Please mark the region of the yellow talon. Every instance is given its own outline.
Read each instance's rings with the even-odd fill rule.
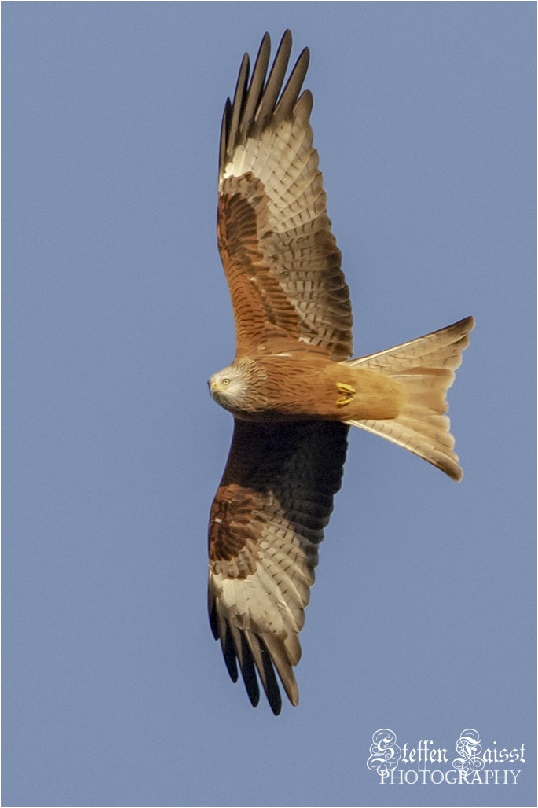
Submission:
[[[355,395],[356,391],[352,386],[342,383],[337,383],[337,389],[339,394],[337,400],[337,406],[344,406],[350,403]]]

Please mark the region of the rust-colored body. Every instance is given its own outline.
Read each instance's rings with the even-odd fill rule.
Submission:
[[[346,362],[335,362],[323,352],[311,352],[307,350],[291,350],[280,354],[242,357],[239,362],[243,368],[248,368],[249,386],[252,395],[245,400],[246,407],[230,409],[235,416],[247,420],[297,420],[320,419],[346,422],[351,420],[384,419],[394,419],[401,413],[405,399],[405,390],[399,382],[380,372],[366,368],[352,366]]]

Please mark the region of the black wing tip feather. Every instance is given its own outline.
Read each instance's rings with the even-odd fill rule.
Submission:
[[[238,650],[240,652],[237,654],[243,679],[248,696],[252,706],[256,707],[259,702],[260,694],[254,658],[242,632],[240,638],[241,650],[236,648],[236,654]]]
[[[260,697],[259,678],[271,709],[274,715],[280,715],[282,707],[282,699],[271,657],[260,637],[254,636],[251,642],[257,643],[257,651],[256,656],[243,631],[238,636],[230,651],[233,656],[233,666],[229,665],[230,660],[224,659],[233,682],[237,681],[237,660],[250,703],[254,708],[258,705]],[[231,670],[235,669],[236,675],[235,679],[231,674]]]
[[[259,47],[255,64],[251,72],[248,52],[244,54],[239,71],[233,102],[227,98],[222,121],[219,171],[222,170],[226,162],[232,158],[235,148],[242,143],[255,131],[263,131],[274,119],[280,121],[289,117],[300,98],[300,94],[309,64],[309,48],[304,48],[297,59],[286,83],[284,82],[292,46],[292,35],[290,29],[286,29],[283,34],[268,74],[270,55],[271,41],[269,33],[265,32]]]
[[[222,652],[227,671],[232,681],[236,683],[239,677],[238,662],[242,677],[251,704],[254,708],[259,704],[260,694],[258,678],[261,682],[271,709],[274,715],[280,715],[282,707],[282,700],[280,690],[271,658],[263,640],[254,634],[249,644],[244,632],[236,631],[235,639],[231,629],[226,621],[220,628],[216,605],[212,604],[209,611],[210,623],[213,636],[216,641],[220,639]],[[255,643],[256,655],[252,651],[250,643]]]

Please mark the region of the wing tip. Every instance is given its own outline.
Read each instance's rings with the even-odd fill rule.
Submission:
[[[245,53],[241,62],[233,102],[227,101],[222,119],[219,169],[221,173],[225,164],[232,158],[235,148],[256,131],[263,131],[273,120],[277,121],[293,114],[298,104],[300,91],[309,65],[310,52],[308,47],[303,48],[292,69],[286,84],[284,82],[292,47],[292,34],[290,29],[286,29],[283,34],[268,74],[271,44],[270,34],[266,31],[259,46],[255,65],[251,73],[249,54]]]
[[[235,628],[224,618],[219,615],[215,598],[210,603],[209,617],[213,635],[216,640],[220,639],[222,652],[226,668],[231,679],[235,684],[238,680],[240,671],[250,703],[254,707],[258,706],[260,699],[259,681],[261,683],[271,710],[274,715],[280,715],[282,708],[282,697],[276,675],[277,672],[291,705],[297,706],[299,698],[297,683],[294,676],[292,666],[295,662],[289,660],[283,643],[276,645],[276,638],[266,639],[255,633]]]

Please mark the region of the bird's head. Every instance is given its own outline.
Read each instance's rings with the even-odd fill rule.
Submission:
[[[247,387],[247,380],[244,372],[242,368],[235,364],[233,364],[216,373],[211,376],[208,382],[210,393],[212,397],[215,401],[226,409],[233,411],[243,406]]]

